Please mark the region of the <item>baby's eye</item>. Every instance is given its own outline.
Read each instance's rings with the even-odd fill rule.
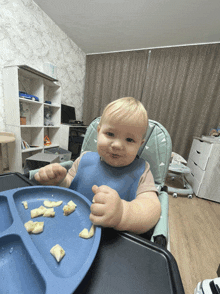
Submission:
[[[113,137],[115,135],[113,133],[109,132],[105,133],[107,134],[107,136]]]
[[[126,138],[126,141],[129,142],[133,142],[135,141],[131,138]]]

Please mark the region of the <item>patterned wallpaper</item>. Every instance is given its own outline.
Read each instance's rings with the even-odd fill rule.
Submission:
[[[76,110],[76,120],[82,120],[82,111],[84,88],[86,55],[32,0],[0,0],[0,46],[1,50],[0,59],[0,131],[5,131],[4,116],[3,85],[2,76],[2,68],[7,65],[14,65],[25,64],[43,72],[44,63],[51,63],[57,67],[57,78],[61,84],[62,90],[62,103],[70,106],[74,106]],[[3,159],[4,157],[3,167],[7,166],[6,146],[3,146]]]

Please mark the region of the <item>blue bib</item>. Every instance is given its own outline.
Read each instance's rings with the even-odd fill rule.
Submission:
[[[142,158],[136,159],[129,165],[124,167],[113,167],[101,160],[99,154],[96,152],[88,152],[82,156],[79,164],[77,173],[70,186],[70,189],[77,191],[92,201],[94,194],[92,191],[92,185],[98,185],[96,186],[106,185],[115,190],[116,190],[121,198],[127,201],[130,201],[136,198],[136,193],[141,175],[145,172],[145,162]]]

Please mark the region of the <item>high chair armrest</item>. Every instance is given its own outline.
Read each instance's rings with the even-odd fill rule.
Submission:
[[[158,196],[161,204],[161,215],[159,220],[156,226],[155,227],[154,232],[151,238],[151,242],[155,242],[157,237],[159,236],[163,236],[166,240],[167,242],[168,236],[168,220],[169,202],[169,198],[168,193],[164,192],[166,191],[161,191]],[[164,243],[164,240],[161,242]]]

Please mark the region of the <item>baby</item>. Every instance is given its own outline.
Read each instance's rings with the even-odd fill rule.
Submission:
[[[148,163],[142,159],[137,157],[138,150],[143,143],[147,131],[148,123],[148,119],[147,112],[141,102],[131,97],[125,97],[114,101],[106,106],[104,110],[99,124],[97,128],[97,152],[84,152],[76,159],[68,173],[64,167],[57,163],[51,164],[42,168],[35,175],[35,180],[45,185],[57,185],[69,188],[79,192],[92,201],[90,219],[93,224],[105,227],[111,227],[121,231],[129,231],[137,234],[141,234],[146,232],[155,226],[160,217],[161,209],[153,177]]]

